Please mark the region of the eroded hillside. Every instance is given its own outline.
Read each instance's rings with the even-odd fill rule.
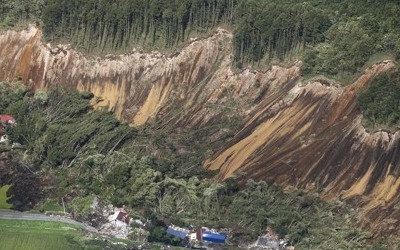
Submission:
[[[282,93],[281,97],[294,96],[290,102],[268,97],[264,100],[265,104],[251,114],[244,126],[227,147],[206,162],[206,167],[220,170],[219,178],[224,179],[234,175],[243,180],[249,178],[260,179],[304,189],[316,190],[326,197],[339,197],[352,200],[358,207],[362,207],[360,214],[366,213],[365,223],[372,223],[371,226],[382,233],[396,233],[398,210],[397,204],[400,197],[398,191],[400,182],[399,173],[399,133],[391,134],[384,131],[369,134],[361,124],[361,116],[355,99],[358,88],[364,86],[371,77],[394,66],[394,62],[386,61],[367,69],[364,74],[353,83],[344,88],[331,84],[324,80],[317,80],[306,83],[299,81],[291,85],[286,92]],[[277,111],[273,110],[276,105],[281,108]]]
[[[126,55],[111,55],[103,57],[87,57],[65,45],[52,46],[41,42],[42,34],[37,28],[33,27],[21,32],[11,31],[4,32],[0,38],[0,66],[0,79],[11,81],[16,78],[37,89],[47,88],[51,85],[68,85],[83,91],[90,91],[99,97],[94,105],[106,107],[115,112],[116,116],[126,122],[136,125],[143,125],[149,120],[157,116],[179,126],[195,127],[204,125],[220,113],[226,110],[244,115],[254,106],[254,101],[262,99],[263,95],[267,94],[266,87],[271,91],[291,79],[298,77],[299,68],[295,66],[288,68],[274,67],[270,70],[265,72],[255,72],[246,70],[238,74],[233,73],[230,68],[231,60],[231,35],[223,30],[219,30],[207,39],[199,40],[194,40],[183,50],[173,55],[169,56],[156,52],[148,54],[135,50],[131,53]]]
[[[157,52],[147,53],[135,50],[125,55],[111,55],[103,57],[86,56],[65,45],[54,46],[43,43],[41,31],[33,26],[23,31],[5,31],[0,36],[0,80],[10,80],[17,79],[36,89],[46,89],[53,85],[67,85],[81,90],[93,92],[97,98],[93,99],[93,104],[98,107],[106,107],[114,112],[118,118],[135,126],[140,126],[157,121],[176,128],[197,129],[224,116],[239,116],[244,122],[230,142],[205,162],[205,167],[221,171],[218,178],[222,180],[231,176],[238,176],[241,181],[250,178],[278,183],[287,186],[316,190],[326,197],[338,197],[349,199],[367,213],[364,221],[379,234],[397,233],[399,193],[399,155],[398,151],[399,133],[393,134],[382,132],[370,134],[361,126],[361,116],[355,101],[357,89],[373,76],[394,66],[394,62],[386,61],[369,68],[354,82],[343,88],[320,78],[306,83],[300,80],[300,70],[298,64],[287,68],[275,66],[262,72],[247,69],[237,73],[231,71],[232,53],[231,34],[221,29],[206,39],[194,39],[178,53],[166,55]]]

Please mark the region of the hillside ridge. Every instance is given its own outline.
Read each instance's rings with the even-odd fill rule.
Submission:
[[[43,43],[41,31],[33,25],[22,31],[6,31],[0,34],[0,80],[9,81],[17,80],[36,89],[47,89],[53,86],[64,85],[83,91],[94,92],[93,106],[113,111],[118,119],[136,126],[145,126],[149,124],[157,124],[174,128],[197,129],[223,117],[238,117],[244,122],[230,141],[204,163],[206,168],[220,171],[219,180],[235,176],[242,182],[250,178],[319,192],[327,198],[342,197],[365,209],[366,222],[377,234],[396,234],[398,212],[396,205],[400,198],[397,191],[400,184],[399,172],[400,168],[398,146],[400,132],[390,134],[384,131],[370,134],[361,126],[361,115],[354,98],[358,89],[374,76],[395,66],[394,61],[384,61],[369,68],[353,83],[343,87],[316,80],[308,83],[302,83],[300,72],[300,62],[290,67],[273,66],[265,71],[257,71],[248,68],[238,73],[232,71],[232,35],[223,29],[218,29],[215,34],[205,39],[200,39],[192,42],[175,55],[167,56],[158,52],[146,53],[135,51],[126,55],[111,55],[103,57],[87,57],[66,45],[53,46]]]

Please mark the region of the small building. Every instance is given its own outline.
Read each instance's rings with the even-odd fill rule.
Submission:
[[[169,226],[166,231],[167,234],[177,237],[181,239],[184,239],[188,236],[189,232],[190,231],[185,230],[185,229],[173,226]]]
[[[223,244],[225,243],[227,235],[225,234],[209,231],[204,231],[202,234],[202,240],[206,242],[214,243]]]
[[[15,118],[13,116],[4,114],[5,115],[0,115],[0,124],[4,125],[2,126],[7,125],[15,125]]]
[[[3,135],[1,135],[0,138],[0,143],[8,143],[9,140],[7,135],[5,134]]]
[[[171,225],[167,228],[166,233],[168,234],[179,238],[183,240],[188,240],[191,247],[200,247],[198,244],[201,242],[207,244],[225,244],[227,239],[227,234],[225,233],[218,232],[214,230],[203,227],[198,228],[195,230],[191,230],[184,228],[178,227],[174,225]]]
[[[228,234],[218,232],[213,230],[209,230],[209,229],[202,227],[204,228],[199,228],[197,229],[195,235],[194,232],[191,236],[191,240],[195,240],[194,239],[200,242],[215,243],[219,244],[223,244],[226,243],[227,235]]]
[[[129,215],[125,210],[121,209],[115,211],[114,214],[110,215],[108,219],[109,219],[110,222],[115,222],[116,224],[125,223],[127,225],[129,224],[130,220]]]
[[[118,212],[116,219],[123,222],[127,224],[129,224],[129,215],[125,212],[122,211]]]

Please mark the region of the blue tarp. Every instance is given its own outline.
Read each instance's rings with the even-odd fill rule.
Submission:
[[[203,242],[204,241],[215,243],[225,243],[226,237],[226,235],[224,234],[215,233],[208,231],[204,231],[202,235]]]
[[[176,230],[170,227],[169,226],[166,232],[171,235],[178,237],[182,239],[186,238],[187,234],[185,232],[178,230]]]

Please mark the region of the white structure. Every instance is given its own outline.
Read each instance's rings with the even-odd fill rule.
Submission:
[[[4,135],[0,137],[0,143],[7,143],[9,140],[7,135]]]

